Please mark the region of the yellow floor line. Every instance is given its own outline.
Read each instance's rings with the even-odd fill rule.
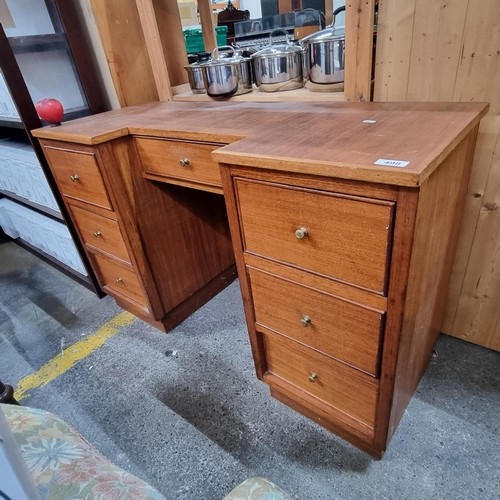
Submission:
[[[135,317],[127,311],[123,311],[117,315],[93,333],[81,340],[68,347],[38,370],[20,380],[15,389],[15,398],[19,401],[29,396],[28,391],[37,388],[44,386],[69,370],[79,361],[85,358],[105,343],[111,337],[118,333],[119,329],[128,326],[134,321]]]

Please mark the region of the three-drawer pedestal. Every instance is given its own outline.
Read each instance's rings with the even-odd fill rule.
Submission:
[[[223,199],[215,194],[223,192],[217,164],[210,158],[210,152],[219,145],[144,137],[125,137],[90,146],[75,143],[41,140],[48,162],[103,290],[115,298],[118,304],[162,330],[169,330],[235,279],[234,258]],[[195,186],[201,190],[196,198],[186,186]],[[153,181],[167,179],[171,185],[167,186]],[[143,175],[153,180],[144,182]]]
[[[444,293],[451,264],[461,202],[467,182],[467,173],[455,178],[457,162],[467,161],[469,138],[463,141],[424,185],[414,188],[350,181],[227,164],[221,165],[239,274],[246,305],[246,316],[258,376],[269,385],[274,396],[377,457],[381,456],[428,362],[440,325]]]

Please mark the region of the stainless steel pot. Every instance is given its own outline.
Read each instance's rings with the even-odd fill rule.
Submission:
[[[251,56],[253,63],[255,80],[259,90],[266,92],[272,92],[290,90],[300,88],[304,86],[302,65],[303,63],[302,48],[291,43],[287,31],[279,29],[271,31],[269,45]],[[286,44],[273,44],[273,36],[278,32],[284,32],[286,35]]]
[[[208,62],[199,65],[202,69],[204,84],[207,94],[211,97],[218,98],[229,97],[246,93],[253,91],[252,90],[251,59],[239,56],[231,46],[223,46],[215,49],[212,53],[212,57]],[[232,53],[229,57],[219,51],[224,48],[229,49]]]
[[[203,73],[201,65],[207,62],[210,58],[210,53],[204,53],[200,54],[197,61],[188,65],[184,66],[185,70],[187,71],[189,84],[190,84],[191,91],[195,94],[205,94],[206,92],[205,85],[203,77]]]
[[[335,18],[337,14],[346,10],[344,5],[334,11],[332,24],[322,30],[312,34],[306,37],[301,41],[306,48],[306,66],[309,78],[311,82],[321,84],[330,84],[344,82],[345,52],[345,29],[335,29]]]

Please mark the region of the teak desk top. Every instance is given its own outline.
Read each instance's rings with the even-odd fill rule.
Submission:
[[[211,103],[155,102],[112,111],[66,123],[58,127],[48,127],[32,131],[36,137],[74,142],[79,144],[94,145],[128,135],[140,135],[175,138],[229,144],[213,152],[214,158],[221,163],[248,165],[291,172],[300,172],[323,176],[405,186],[420,186],[440,163],[472,129],[487,112],[489,106],[484,103],[239,103],[217,102]],[[374,163],[381,159],[409,163],[405,166],[379,166]]]

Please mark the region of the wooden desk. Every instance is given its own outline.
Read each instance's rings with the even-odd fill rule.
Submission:
[[[35,131],[102,285],[124,307],[167,331],[227,284],[234,277],[233,252],[234,248],[257,375],[269,385],[274,396],[378,458],[382,455],[428,363],[440,328],[479,121],[487,110],[486,104],[311,103],[211,103],[155,103],[119,110]]]

